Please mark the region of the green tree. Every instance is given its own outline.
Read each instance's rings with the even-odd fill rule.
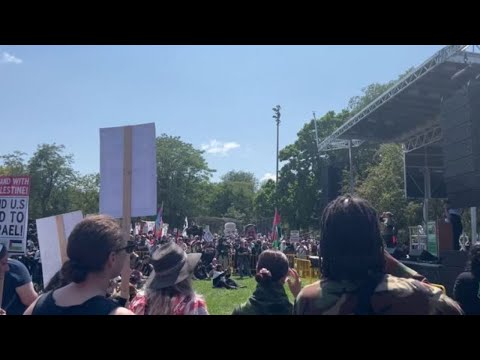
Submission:
[[[372,164],[378,162],[378,154],[379,146],[375,144],[364,143],[359,147],[352,149],[352,158],[353,170],[355,181],[355,185],[359,184],[367,175],[367,171]],[[371,84],[362,89],[362,95],[353,97],[349,100],[348,109],[351,117],[371,103],[391,87],[397,80],[393,80],[383,84],[377,83]],[[349,177],[350,175],[348,171],[344,171],[343,176],[343,192],[349,192]],[[404,76],[405,73],[399,76],[399,78]]]
[[[275,182],[272,180],[267,180],[261,185],[259,190],[256,193],[254,199],[254,212],[255,218],[253,222],[257,225],[257,231],[261,232],[266,234],[271,231],[273,218],[275,209]]]
[[[14,153],[0,156],[0,159],[2,163],[0,167],[0,175],[23,175],[27,174],[28,170],[27,168],[27,164],[25,160],[26,153],[18,151],[14,151]]]
[[[293,228],[318,227],[318,221],[327,201],[326,176],[326,167],[331,166],[343,170],[343,176],[341,183],[343,192],[349,192],[349,168],[348,149],[340,149],[318,154],[315,136],[315,127],[312,119],[298,132],[296,143],[286,146],[280,153],[280,159],[283,163],[280,173],[276,202],[284,220]],[[336,129],[389,88],[395,81],[384,84],[372,84],[363,89],[361,95],[352,97],[349,101],[347,109],[337,113],[330,111],[317,120],[318,136],[321,141],[333,133]],[[378,145],[366,143],[352,151],[353,172],[356,187],[366,178],[370,167],[378,162]]]
[[[192,145],[184,142],[178,137],[163,134],[156,139],[157,164],[157,194],[158,204],[164,203],[164,221],[170,224],[171,228],[183,226],[185,216],[193,217],[198,215],[205,210],[205,201],[204,196],[209,187],[207,184],[212,174],[215,170],[210,169],[206,161],[203,156],[203,151],[195,149]]]
[[[253,173],[241,171],[230,171],[221,178],[222,181],[218,184],[211,206],[212,214],[216,216],[223,216],[232,218],[236,218],[242,221],[250,221],[254,218],[253,207],[255,192],[258,183]]]
[[[230,171],[220,178],[225,183],[238,184],[241,186],[247,187],[249,191],[255,192],[258,186],[258,182],[254,174],[250,172],[240,171]]]
[[[95,214],[99,212],[99,203],[100,177],[98,173],[94,174],[89,174],[77,177],[72,185],[70,189],[70,198],[72,210],[82,210],[84,215],[91,214]]]
[[[263,183],[260,188],[256,193],[254,199],[254,214],[257,219],[273,217],[274,212],[275,182],[270,179]]]
[[[394,213],[398,227],[403,227],[407,226],[407,218],[405,210],[408,203],[404,193],[403,162],[403,154],[401,146],[397,144],[385,144],[380,146],[379,155],[380,160],[378,164],[372,165],[368,170],[368,174],[365,180],[358,186],[358,195],[366,199],[376,208],[378,212],[389,211]]]
[[[315,130],[315,125],[312,118],[297,134],[297,139],[294,144],[289,145],[280,151],[280,160],[284,163],[280,171],[276,200],[277,206],[282,216],[282,225],[288,224],[291,229],[306,229],[311,227],[318,228],[318,221],[325,202],[326,189],[322,180],[325,174],[327,162],[324,156],[321,157],[318,153]],[[339,113],[331,111],[317,120],[318,134],[321,140],[330,134],[347,119],[349,114],[346,110]],[[345,151],[328,153],[328,163],[339,163],[343,166],[347,160]]]
[[[77,176],[72,167],[73,161],[73,156],[69,154],[64,154],[65,146],[55,144],[45,144],[39,145],[36,151],[28,163],[28,172],[31,177],[31,187],[29,211],[31,219],[39,218],[64,213],[71,210],[70,196],[69,195],[71,186],[75,181]]]

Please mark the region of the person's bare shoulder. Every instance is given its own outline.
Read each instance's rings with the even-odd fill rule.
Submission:
[[[23,315],[32,315],[33,309],[34,309],[36,304],[40,298],[41,297],[36,297],[38,298],[34,300],[28,307],[25,311]]]
[[[317,281],[304,287],[300,292],[298,296],[298,297],[306,300],[309,299],[317,298],[320,290],[320,280]]]
[[[112,311],[109,315],[133,315],[135,314],[131,311],[123,307],[118,307]]]
[[[313,304],[316,298],[318,298],[320,290],[320,281],[311,284],[304,287],[300,292],[296,299],[294,306],[294,314],[301,315],[307,314],[311,313],[311,309],[313,308]]]

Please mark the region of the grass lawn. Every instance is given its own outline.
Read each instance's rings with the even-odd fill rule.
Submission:
[[[241,280],[236,276],[232,276],[232,278],[237,284],[247,286],[244,288],[240,288],[235,290],[221,289],[213,288],[212,280],[194,280],[193,283],[196,293],[203,295],[206,300],[209,314],[214,315],[229,315],[233,312],[234,308],[245,302],[253,292],[255,290],[256,284],[254,277],[245,277]],[[284,286],[291,302],[293,303],[293,297],[287,285]],[[302,283],[304,286],[314,281],[313,279],[302,279]]]

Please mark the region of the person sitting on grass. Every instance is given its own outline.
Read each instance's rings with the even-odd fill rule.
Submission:
[[[233,280],[230,278],[231,274],[229,269],[226,271],[223,270],[223,266],[220,264],[218,264],[215,269],[216,270],[212,270],[212,274],[213,287],[216,288],[237,289],[239,287],[237,283]]]

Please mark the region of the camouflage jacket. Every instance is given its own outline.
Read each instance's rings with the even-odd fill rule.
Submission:
[[[370,304],[374,315],[441,315],[445,314],[462,315],[463,313],[459,305],[453,300],[444,294],[440,289],[414,279],[402,278],[386,274],[381,279],[370,298]],[[357,306],[358,292],[360,284],[348,281],[333,281],[327,279],[316,282],[304,288],[298,296],[294,305],[294,314],[303,315],[353,315]]]

